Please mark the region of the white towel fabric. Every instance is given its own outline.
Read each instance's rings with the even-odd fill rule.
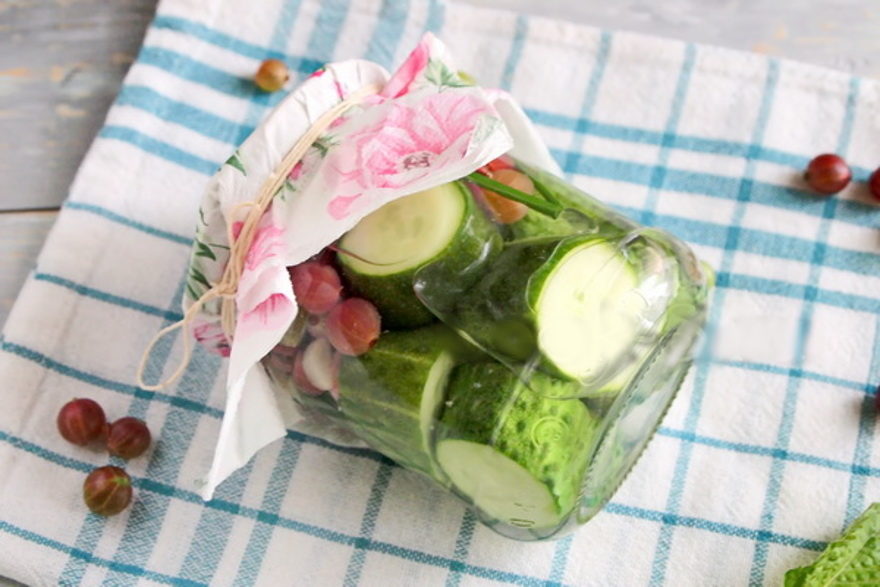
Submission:
[[[3,407],[0,417],[0,573],[29,584],[198,584],[407,585],[454,584],[699,585],[778,584],[785,569],[806,563],[871,501],[880,499],[880,441],[875,433],[874,388],[880,375],[880,212],[869,204],[864,180],[880,160],[880,84],[836,72],[734,52],[428,0],[163,0],[135,65],[80,171],[68,201],[4,329],[0,359]],[[248,79],[264,57],[285,58],[300,80],[325,61],[364,56],[388,68],[400,62],[427,29],[447,42],[460,65],[485,85],[509,89],[526,109],[571,181],[640,221],[665,228],[686,240],[719,272],[705,348],[652,443],[606,509],[571,537],[556,542],[523,544],[501,538],[477,523],[459,501],[369,451],[337,448],[294,429],[222,485],[212,503],[201,503],[198,482],[208,469],[223,407],[222,362],[200,350],[183,380],[168,392],[145,392],[132,384],[141,350],[160,327],[176,320],[194,217],[207,178],[281,96],[258,94]],[[106,520],[86,513],[79,490],[88,470],[109,462],[106,455],[67,444],[55,431],[55,416],[62,403],[75,396],[98,399],[113,418],[128,414],[146,419],[158,440],[149,454],[125,465],[135,480],[135,503],[121,515]],[[828,150],[846,155],[859,181],[835,198],[819,199],[805,192],[799,176],[809,157]],[[180,338],[163,344],[148,366],[152,381],[176,367]]]

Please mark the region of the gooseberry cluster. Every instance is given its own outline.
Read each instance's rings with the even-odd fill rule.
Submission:
[[[73,444],[83,446],[100,443],[111,455],[127,460],[141,456],[149,447],[152,440],[150,432],[144,421],[133,417],[123,417],[109,423],[101,406],[93,400],[85,398],[77,398],[66,403],[59,412],[56,421],[59,432],[64,439]],[[83,498],[89,509],[96,514],[110,516],[121,512],[130,504],[132,497],[131,478],[121,467],[105,466],[92,470],[83,484]]]
[[[357,356],[364,354],[375,344],[381,333],[381,317],[374,303],[359,297],[350,297],[343,286],[339,272],[333,263],[334,253],[327,248],[324,252],[303,263],[288,268],[293,290],[300,308],[300,314],[282,341],[270,353],[267,359],[272,368],[292,377],[299,391],[311,395],[320,395],[328,391],[336,397],[338,390],[338,376],[342,355]]]

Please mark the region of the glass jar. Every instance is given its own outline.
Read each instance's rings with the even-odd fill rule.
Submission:
[[[663,231],[640,226],[556,177],[505,156],[467,178],[393,201],[364,219],[336,243],[305,264],[290,269],[301,312],[282,342],[262,361],[274,384],[291,395],[310,419],[344,428],[400,465],[420,473],[464,499],[484,523],[505,536],[527,541],[558,537],[589,520],[608,501],[641,454],[686,375],[705,316],[712,274],[683,243]],[[548,204],[537,211],[494,192],[488,178]]]

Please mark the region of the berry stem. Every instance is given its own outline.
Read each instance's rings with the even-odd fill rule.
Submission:
[[[467,176],[468,180],[483,188],[490,190],[514,201],[521,203],[535,211],[555,219],[558,218],[564,209],[560,204],[548,201],[523,192],[492,179],[478,172],[474,172]]]

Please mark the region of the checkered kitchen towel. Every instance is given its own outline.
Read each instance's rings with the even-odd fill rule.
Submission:
[[[452,584],[703,585],[778,584],[784,570],[807,562],[880,492],[880,436],[872,406],[873,385],[880,377],[880,210],[867,205],[864,184],[854,185],[837,198],[817,199],[804,192],[797,176],[810,156],[827,150],[847,155],[860,181],[880,162],[880,84],[821,69],[723,50],[424,0],[162,0],[143,49],[84,164],[35,270],[5,327],[0,355],[0,573],[30,584],[180,584],[415,585]],[[326,61],[362,56],[390,67],[400,62],[426,29],[435,31],[450,46],[460,65],[487,85],[510,89],[532,117],[572,181],[643,222],[668,229],[691,243],[719,272],[705,349],[650,447],[605,511],[570,538],[528,545],[502,539],[475,522],[458,501],[369,451],[338,448],[293,429],[225,483],[207,505],[198,498],[198,482],[208,468],[223,406],[221,361],[198,350],[187,376],[168,392],[147,393],[132,384],[136,361],[156,329],[178,319],[181,287],[198,200],[209,176],[281,96],[258,94],[247,79],[264,57],[284,58],[300,78]],[[107,456],[68,445],[55,433],[54,414],[73,395],[96,398],[114,418],[126,414],[145,418],[159,439],[149,456],[128,463],[137,490],[133,508],[109,520],[85,513],[78,490],[87,470],[107,462]],[[180,338],[161,346],[149,365],[149,380],[173,368],[180,353]]]

